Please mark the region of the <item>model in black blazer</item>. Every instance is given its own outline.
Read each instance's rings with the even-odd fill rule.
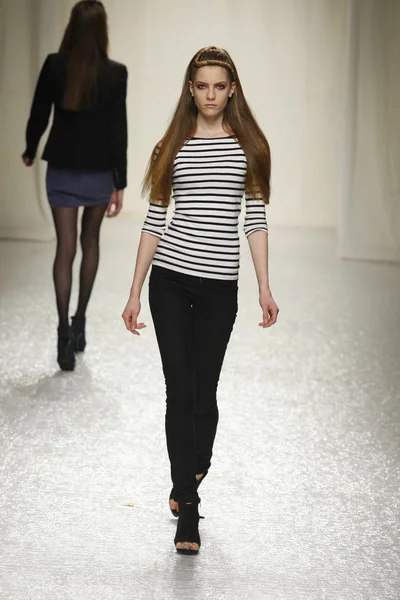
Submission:
[[[54,118],[50,133],[42,158],[55,168],[91,170],[112,170],[116,190],[123,189],[127,186],[127,117],[126,112],[127,68],[122,64],[105,58],[100,69],[96,105],[94,109],[75,111],[62,109],[62,101],[64,94],[67,75],[67,57],[59,52],[48,56],[43,65],[36,88],[26,132],[26,150],[23,156],[33,161],[35,157],[40,139],[47,127],[52,108],[54,104]]]

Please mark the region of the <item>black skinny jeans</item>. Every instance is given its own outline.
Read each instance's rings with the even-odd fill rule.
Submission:
[[[219,378],[227,346],[237,314],[237,281],[195,277],[153,265],[149,281],[149,302],[160,352],[166,384],[166,437],[176,501],[195,502],[198,498],[195,475],[203,473],[210,467],[213,446],[218,422],[217,391]]]

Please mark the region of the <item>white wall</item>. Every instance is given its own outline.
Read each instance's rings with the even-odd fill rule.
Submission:
[[[67,13],[63,2],[55,2],[51,0],[40,0],[36,2],[29,0],[0,0],[0,129],[1,133],[0,156],[0,200],[1,204],[0,237],[41,240],[53,239],[54,235],[44,187],[45,164],[38,161],[34,168],[28,169],[22,165],[21,155],[25,148],[25,129],[31,100],[38,73],[44,58],[49,51],[57,47]]]
[[[162,135],[179,96],[185,69],[193,54],[204,45],[223,46],[231,53],[239,72],[247,98],[270,141],[273,155],[273,194],[269,216],[271,222],[288,225],[334,226],[337,218],[339,133],[340,129],[346,13],[346,0],[228,0],[213,0],[211,11],[202,4],[181,0],[149,0],[138,2],[120,0],[107,3],[110,19],[113,56],[128,64],[130,74],[129,93],[130,137],[130,188],[127,198],[127,209],[143,213],[147,206],[140,198],[140,184],[151,149]]]
[[[339,238],[338,255],[344,258],[396,261],[400,261],[400,3],[396,0],[351,0],[348,27],[346,60],[344,67],[347,84],[342,153],[343,161],[343,187],[341,195],[341,213],[338,226]]]
[[[345,0],[247,0],[213,0],[212,10],[188,0],[105,0],[110,19],[111,55],[126,63],[129,69],[129,120],[130,124],[129,169],[130,184],[126,199],[126,210],[144,213],[147,203],[140,198],[140,185],[151,148],[163,133],[179,95],[184,71],[192,55],[202,46],[213,44],[227,47],[235,60],[250,104],[270,140],[273,154],[273,195],[269,218],[273,222],[292,225],[334,225],[337,193],[335,167],[338,144],[338,97],[340,93],[342,52],[345,29]],[[0,72],[2,132],[6,132],[8,143],[1,146],[0,164],[1,176],[0,191],[4,207],[0,232],[2,236],[45,238],[52,234],[43,188],[44,166],[29,170],[22,167],[19,159],[24,146],[24,130],[32,93],[40,65],[47,53],[57,49],[68,12],[73,4],[73,0],[13,0],[0,0],[2,13],[2,67]]]
[[[110,19],[111,56],[127,64],[129,71],[129,186],[126,196],[126,211],[144,214],[148,206],[140,196],[141,181],[153,145],[162,136],[179,95],[184,72],[191,57],[202,46],[214,44],[228,49],[237,65],[248,100],[271,143],[273,159],[273,197],[268,211],[270,224],[338,227],[339,255],[347,257],[398,260],[400,252],[399,177],[400,142],[399,127],[400,4],[394,0],[214,0],[210,5],[181,0],[104,0]],[[30,171],[21,166],[20,155],[24,145],[23,135],[31,96],[40,65],[48,52],[56,50],[73,0],[0,0],[0,127],[6,143],[0,145],[0,194],[2,205],[0,236],[46,238],[52,233],[43,187],[44,165]]]

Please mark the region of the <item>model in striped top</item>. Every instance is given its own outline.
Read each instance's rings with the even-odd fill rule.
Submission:
[[[167,207],[151,203],[142,231],[161,237],[152,264],[190,275],[226,280],[239,278],[239,245],[238,222],[245,185],[247,168],[245,155],[237,140],[232,136],[221,138],[190,138],[178,153],[174,162],[172,187],[175,204],[174,216],[166,231]],[[246,193],[246,211],[244,229],[246,236],[258,230],[267,232],[267,225],[265,213],[265,202]]]
[[[180,99],[170,125],[161,141],[155,146],[145,177],[143,189],[149,194],[150,205],[141,235],[130,297],[122,315],[128,330],[138,336],[146,324],[138,322],[142,286],[152,263],[149,285],[149,302],[162,362],[166,385],[166,435],[173,487],[169,497],[171,513],[179,518],[174,542],[178,553],[197,554],[200,547],[198,501],[198,487],[209,471],[218,421],[217,387],[225,354],[236,317],[238,304],[239,237],[238,220],[244,194],[246,198],[245,232],[249,243],[259,287],[259,300],[263,315],[260,326],[267,329],[277,321],[278,309],[270,291],[268,272],[268,237],[265,209],[270,193],[270,157],[269,146],[246,101],[234,63],[226,50],[211,47],[201,49],[191,60],[187,69]],[[171,223],[166,228],[166,215],[171,196],[176,205]],[[245,400],[239,396],[234,400],[238,411]]]

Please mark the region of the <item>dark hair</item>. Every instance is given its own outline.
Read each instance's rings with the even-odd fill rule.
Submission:
[[[91,108],[96,103],[98,79],[101,63],[108,55],[108,44],[109,46],[107,16],[102,2],[95,0],[81,0],[75,4],[72,9],[70,19],[65,31],[59,52],[66,55],[68,63],[66,86],[63,101],[63,108],[70,110],[81,110]]]
[[[164,136],[155,148],[147,169],[143,185],[143,193],[149,193],[150,201],[163,205],[169,205],[172,185],[172,174],[175,157],[184,144],[195,133],[197,118],[197,108],[190,93],[189,82],[194,82],[197,70],[204,66],[219,66],[225,68],[230,82],[235,82],[236,86],[233,96],[229,99],[223,115],[223,127],[226,132],[234,134],[246,155],[247,164],[246,191],[256,198],[262,198],[267,205],[270,195],[270,184],[271,162],[269,144],[251,111],[245,98],[236,67],[227,51],[223,49],[211,46],[200,49],[191,60],[187,68],[183,84],[182,92],[170,124]]]

